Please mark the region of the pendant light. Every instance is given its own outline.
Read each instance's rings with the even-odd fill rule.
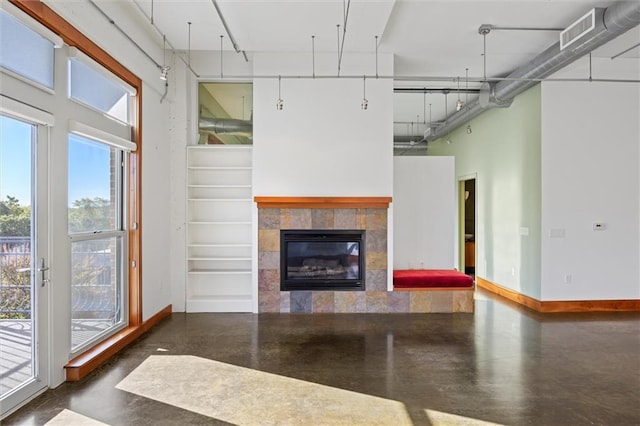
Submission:
[[[366,75],[364,75],[363,78],[363,97],[361,105],[361,109],[363,110],[367,110],[368,108],[368,101],[366,98]]]
[[[278,99],[276,103],[276,107],[278,111],[283,110],[284,102],[282,98],[281,97],[281,77],[279,74],[278,79]]]

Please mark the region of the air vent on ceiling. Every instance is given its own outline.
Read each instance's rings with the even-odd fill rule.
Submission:
[[[564,49],[568,46],[580,39],[591,32],[595,29],[595,21],[596,9],[592,9],[587,13],[560,33],[560,50]]]

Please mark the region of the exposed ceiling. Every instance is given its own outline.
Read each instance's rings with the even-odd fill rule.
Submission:
[[[552,30],[492,30],[486,37],[486,77],[504,77],[558,41],[559,29],[564,29],[594,7],[608,7],[616,2],[612,0],[509,0],[498,1],[464,0],[216,0],[128,0],[148,18],[153,17],[154,24],[176,50],[220,50],[220,35],[225,35],[223,50],[234,50],[216,8],[216,3],[240,50],[246,52],[249,58],[256,52],[310,52],[310,36],[315,35],[315,52],[337,52],[337,30],[341,32],[345,14],[348,8],[344,54],[375,51],[375,35],[379,36],[379,52],[394,53],[395,88],[429,89],[429,93],[396,93],[394,101],[394,135],[422,134],[430,118],[435,123],[445,118],[445,96],[440,89],[451,89],[446,102],[449,114],[454,111],[458,96],[464,100],[473,99],[480,83],[466,81],[467,72],[470,80],[480,80],[485,74],[485,38],[477,31],[482,24],[506,27],[531,28],[548,28]],[[640,26],[635,28],[594,52],[594,57],[610,57],[636,45],[617,60],[638,60],[640,56]],[[463,90],[468,87],[473,90],[468,96]]]

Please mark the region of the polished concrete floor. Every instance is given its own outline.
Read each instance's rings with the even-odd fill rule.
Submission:
[[[67,383],[47,392],[5,420],[1,424],[45,424],[65,409],[110,425],[154,425],[229,424],[233,422],[190,410],[188,404],[174,404],[168,399],[145,396],[128,383],[150,360],[163,361],[162,355],[222,367],[233,377],[235,367],[253,375],[255,386],[270,389],[272,379],[280,381],[294,379],[297,386],[305,383],[355,395],[374,410],[384,400],[400,405],[410,423],[417,425],[456,424],[548,425],[640,425],[640,313],[538,314],[478,291],[475,314],[174,314],[85,380],[78,383]],[[230,404],[246,390],[239,389],[240,376],[236,383],[232,378],[216,386],[227,386],[228,392],[220,399],[202,400],[203,396],[191,398],[196,406]],[[268,412],[254,419],[243,417],[242,424],[326,424],[330,422],[304,420],[304,406],[292,417],[273,421]],[[178,393],[188,402],[190,389],[174,363],[161,394]],[[212,394],[225,394],[212,386]],[[347,398],[343,401],[347,411],[351,400]],[[199,380],[197,372],[187,383]],[[254,404],[245,403],[249,414]],[[312,390],[305,398],[312,399],[315,394]]]

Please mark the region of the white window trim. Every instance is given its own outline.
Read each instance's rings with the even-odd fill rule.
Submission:
[[[62,38],[26,14],[17,7],[5,0],[1,0],[0,4],[0,8],[12,16],[30,29],[51,42],[55,48],[60,48],[64,46],[64,42]]]
[[[0,94],[0,112],[31,122],[31,123],[43,125],[51,127],[55,125],[55,118],[53,114],[36,108]]]
[[[68,129],[71,133],[101,142],[126,151],[134,151],[137,149],[137,145],[129,140],[116,136],[112,134],[77,121],[75,120],[69,120],[68,125]]]

